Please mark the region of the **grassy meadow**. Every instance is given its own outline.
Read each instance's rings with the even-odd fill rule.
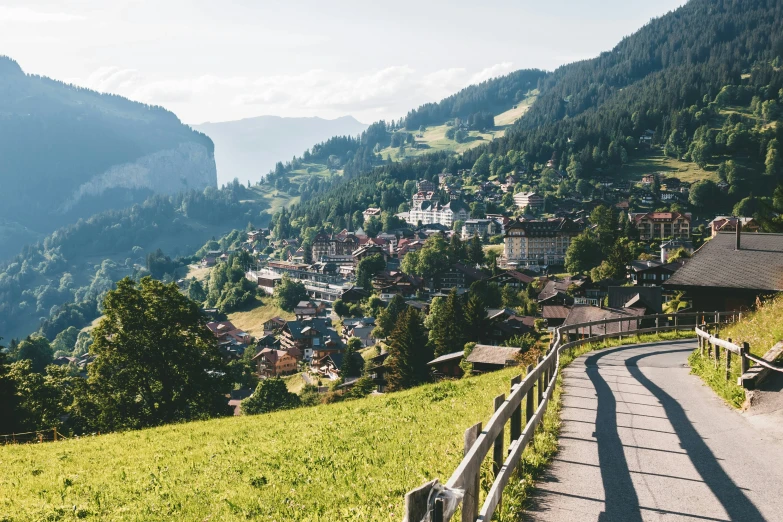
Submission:
[[[257,299],[256,305],[243,310],[232,312],[227,314],[228,320],[236,327],[243,330],[253,336],[259,338],[263,336],[263,323],[274,317],[278,316],[288,320],[294,320],[295,316],[292,312],[287,312],[276,305],[271,296],[266,296],[263,300]]]
[[[478,377],[423,386],[409,391],[335,404],[260,415],[213,420],[44,444],[0,447],[0,520],[16,521],[39,520],[237,520],[401,520],[404,493],[435,477],[446,480],[461,459],[463,431],[470,425],[490,418],[493,396],[508,391],[509,381],[520,369],[508,369]]]

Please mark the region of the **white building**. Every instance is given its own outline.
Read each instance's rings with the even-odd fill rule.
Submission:
[[[528,207],[531,209],[535,209],[543,207],[543,197],[538,194],[534,192],[521,192],[514,195],[514,200],[516,205],[521,209]]]
[[[506,227],[504,242],[504,251],[501,260],[502,265],[508,267],[533,267],[543,265],[562,265],[565,260],[565,255],[573,237],[579,234],[581,230],[580,225],[566,218],[556,218],[548,220],[530,220],[512,221]]]
[[[461,238],[463,241],[471,239],[473,236],[477,235],[481,238],[494,235],[500,233],[500,226],[494,219],[467,219],[464,224],[461,231]]]
[[[451,228],[456,221],[469,219],[469,213],[464,203],[458,200],[453,200],[446,204],[442,204],[432,199],[420,199],[414,198],[412,207],[408,214],[406,221],[415,226],[420,222],[424,225],[436,223]]]

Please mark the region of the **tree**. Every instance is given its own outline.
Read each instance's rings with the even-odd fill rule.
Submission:
[[[336,299],[332,305],[334,313],[338,315],[341,318],[347,317],[350,312],[350,306],[341,299]]]
[[[45,369],[53,360],[53,353],[49,341],[44,337],[37,335],[29,336],[19,344],[16,350],[15,357],[17,361],[30,360],[32,371],[38,373],[43,373]]]
[[[485,257],[481,239],[478,235],[474,235],[471,239],[468,249],[468,254],[467,258],[469,263],[472,265],[481,265],[485,262]]]
[[[361,339],[356,337],[352,337],[347,341],[343,356],[343,362],[340,370],[340,374],[343,378],[360,376],[363,368],[356,362],[355,355],[362,347]]]
[[[254,414],[265,413],[280,410],[291,409],[299,406],[301,402],[299,396],[288,391],[286,384],[280,377],[261,380],[257,386],[255,392],[241,403],[241,409],[244,414]]]
[[[689,259],[692,255],[684,248],[680,248],[669,255],[668,260],[670,262],[675,262],[684,259]]]
[[[483,301],[478,294],[472,293],[469,298],[464,308],[464,330],[468,341],[473,341],[482,342],[489,330],[489,321],[487,317],[487,308]]]
[[[461,300],[457,294],[456,289],[452,289],[444,300],[439,298],[438,304],[431,309],[430,316],[426,319],[430,325],[429,339],[434,347],[435,356],[439,356],[456,351],[465,343],[464,321]]]
[[[368,291],[372,291],[372,280],[375,275],[386,268],[386,263],[383,256],[380,254],[374,254],[364,258],[358,263],[356,271],[356,279],[357,285]]]
[[[491,161],[487,153],[483,153],[476,161],[473,166],[473,172],[482,177],[486,179],[490,174],[490,165]]]
[[[381,311],[376,320],[377,325],[372,334],[374,338],[386,338],[393,330],[397,322],[399,316],[407,307],[405,300],[401,295],[396,294],[389,303],[387,307]]]
[[[214,336],[207,328],[198,305],[181,294],[174,283],[167,285],[146,276],[137,284],[128,277],[117,283],[117,289],[109,292],[104,300],[104,317],[92,333],[94,341],[90,350],[97,358],[89,367],[89,384],[101,414],[96,423],[103,429],[137,428],[181,421],[230,414],[225,396],[230,389],[231,383]]]
[[[17,424],[17,404],[18,400],[16,390],[15,382],[9,374],[10,369],[4,347],[0,344],[0,432],[4,434],[20,430]]]
[[[413,308],[409,308],[401,313],[391,337],[392,341],[389,350],[387,381],[390,392],[412,387],[429,381],[429,368],[426,363],[433,357],[421,316],[418,311]]]
[[[192,300],[199,303],[203,303],[206,299],[207,296],[202,284],[199,280],[195,279],[191,281],[191,282],[188,288],[188,297]]]
[[[572,239],[566,252],[565,261],[566,270],[572,273],[580,273],[585,272],[598,265],[601,261],[601,251],[600,246],[597,241],[586,232]]]
[[[715,183],[711,180],[705,179],[706,180],[701,180],[693,184],[689,193],[689,202],[693,205],[703,210],[714,208],[718,205],[721,198],[721,194],[719,189]]]
[[[448,257],[450,263],[463,262],[467,257],[467,250],[465,244],[461,240],[459,236],[459,232],[455,227],[455,232],[452,236],[448,248]]]
[[[672,298],[663,305],[663,312],[667,314],[674,314],[688,307],[688,303],[684,298],[684,292],[677,292],[673,298]]]
[[[293,280],[286,273],[274,290],[274,298],[279,307],[286,311],[291,312],[298,303],[309,298],[303,283]]]

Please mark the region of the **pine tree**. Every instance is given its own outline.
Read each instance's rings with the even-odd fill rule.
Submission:
[[[389,351],[387,379],[389,391],[395,391],[412,387],[423,383],[429,380],[429,368],[426,363],[431,359],[432,355],[421,316],[414,308],[408,308],[400,314],[395,328],[392,334],[392,340]]]
[[[432,329],[430,332],[430,338],[433,343],[436,357],[446,354],[455,352],[459,350],[464,346],[465,340],[464,324],[461,299],[457,295],[456,289],[452,289],[448,296],[437,310],[432,312],[436,314],[432,321]]]
[[[468,341],[472,341],[481,342],[485,340],[489,329],[489,322],[487,316],[487,308],[480,296],[472,293],[464,309],[464,322],[466,335]]]
[[[468,259],[471,265],[480,265],[484,263],[485,257],[481,240],[478,235],[474,235],[471,239],[468,251]]]

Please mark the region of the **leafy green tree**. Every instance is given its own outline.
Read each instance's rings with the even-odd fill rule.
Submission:
[[[207,295],[202,284],[199,280],[193,279],[188,288],[188,297],[192,300],[198,303],[203,303],[206,299]]]
[[[362,372],[362,367],[358,365],[354,356],[362,347],[361,339],[353,337],[347,341],[343,356],[343,362],[340,373],[343,378],[360,376]]]
[[[472,363],[468,362],[467,359],[470,355],[475,347],[477,343],[473,342],[469,342],[464,345],[463,353],[463,357],[460,362],[460,366],[463,371],[465,377],[470,376],[472,372]]]
[[[94,341],[90,351],[97,358],[89,367],[89,381],[94,399],[101,413],[96,423],[104,429],[138,428],[173,422],[230,414],[225,396],[232,385],[213,334],[207,329],[198,305],[180,293],[175,283],[165,285],[147,276],[137,284],[128,277],[117,283],[117,289],[107,293],[104,304],[104,317],[92,333]]]
[[[372,378],[368,375],[364,375],[358,379],[352,387],[349,393],[350,398],[361,398],[365,397],[369,395],[376,389],[376,385]]]
[[[267,379],[261,380],[257,386],[255,392],[241,403],[241,409],[244,414],[254,414],[265,413],[280,410],[291,409],[299,406],[301,401],[299,396],[288,391],[286,384],[282,379],[276,377]]]
[[[278,306],[284,310],[289,312],[293,311],[294,307],[301,301],[308,299],[308,295],[303,283],[293,280],[287,274],[282,277],[280,284],[274,288],[274,298]]]
[[[374,254],[364,258],[358,263],[356,273],[357,285],[368,291],[372,291],[372,280],[375,275],[386,268],[386,263],[383,256],[380,254]]]
[[[80,330],[73,326],[69,326],[69,327],[57,334],[57,335],[51,344],[51,349],[55,354],[64,352],[68,354],[72,353],[76,344]]]
[[[350,313],[350,309],[349,305],[340,299],[336,299],[333,304],[333,309],[334,313],[338,315],[341,318],[347,317]]]
[[[30,360],[32,371],[38,373],[43,373],[45,369],[53,360],[53,353],[49,341],[44,337],[37,335],[33,335],[20,342],[16,350],[15,357],[17,361]]]
[[[387,380],[389,391],[395,391],[412,387],[427,382],[429,378],[429,368],[426,363],[432,358],[432,353],[422,319],[418,311],[412,308],[408,308],[400,314],[394,330],[391,336],[392,340],[389,349]]]
[[[0,345],[0,433],[6,434],[22,430],[19,430],[17,414],[17,407],[18,399],[16,391],[16,387],[14,379],[9,375],[10,371],[10,367],[7,356],[2,345]]]
[[[565,261],[565,269],[572,273],[582,273],[587,271],[600,264],[602,255],[599,243],[588,233],[585,232],[573,238],[566,252]]]
[[[669,255],[668,260],[670,262],[675,262],[684,259],[689,259],[691,256],[687,250],[683,248],[679,248],[671,254]]]
[[[465,244],[461,241],[459,232],[455,227],[455,232],[451,237],[448,249],[448,257],[450,263],[462,262],[466,260],[467,256],[467,250]]]
[[[720,204],[721,196],[720,190],[712,180],[701,180],[693,184],[689,193],[689,202],[696,207],[705,210],[715,208]]]
[[[674,297],[673,297],[663,305],[663,312],[667,314],[672,314],[677,313],[682,310],[688,307],[688,302],[684,298],[684,292],[677,292]]]
[[[476,161],[473,166],[473,172],[485,179],[490,175],[490,166],[491,162],[490,158],[487,153],[483,153]]]

